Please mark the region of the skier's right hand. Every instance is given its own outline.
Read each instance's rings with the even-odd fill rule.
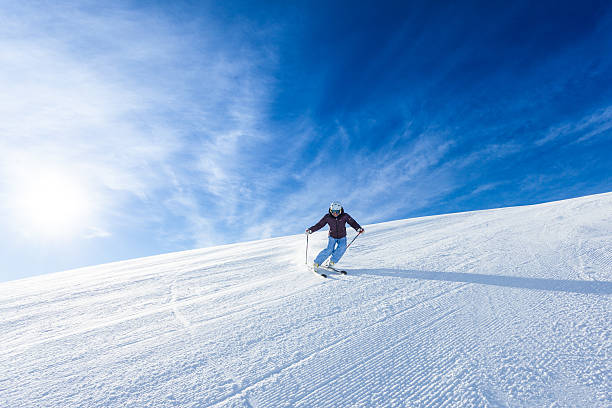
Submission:
[[[310,234],[313,232],[309,229],[306,229],[305,232],[306,234]]]

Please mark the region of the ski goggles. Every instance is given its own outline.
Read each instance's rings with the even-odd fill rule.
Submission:
[[[333,214],[338,214],[342,211],[340,210],[333,209],[329,211]]]

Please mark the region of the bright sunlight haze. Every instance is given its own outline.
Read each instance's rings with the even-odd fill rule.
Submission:
[[[86,218],[90,211],[90,205],[87,195],[76,177],[72,177],[68,174],[57,170],[41,169],[22,176],[15,195],[15,214],[22,225],[25,233],[31,233],[45,237],[68,237],[75,232]]]

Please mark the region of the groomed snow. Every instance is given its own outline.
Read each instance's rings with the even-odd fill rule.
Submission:
[[[340,264],[350,275],[320,278],[305,267],[305,235],[299,235],[138,259],[0,284],[0,407],[13,407],[466,407],[612,407],[611,327],[612,315],[612,193],[545,204],[411,219],[366,226],[366,233],[355,241]],[[309,261],[325,245],[326,231],[311,235]]]

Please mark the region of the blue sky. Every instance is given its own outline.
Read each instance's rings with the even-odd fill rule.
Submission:
[[[435,214],[527,204],[612,191],[612,7],[605,2],[258,2],[5,2],[0,10],[0,190],[0,281],[90,265],[180,250],[300,233],[320,218],[331,200],[338,200],[362,224]]]

